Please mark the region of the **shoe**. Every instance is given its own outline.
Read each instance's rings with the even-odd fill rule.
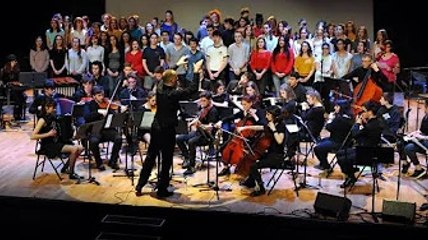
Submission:
[[[79,174],[74,173],[70,173],[69,175],[69,179],[77,180],[78,179],[83,179],[83,177],[78,175]]]
[[[258,186],[260,186],[260,189],[255,191],[251,192],[250,196],[253,197],[264,195],[266,192],[266,191],[262,184]]]
[[[182,168],[184,169],[188,169],[186,168],[190,167],[190,161],[187,159],[185,159],[182,164]]]
[[[171,196],[175,193],[173,192],[171,192],[167,190],[158,190],[156,193],[157,197],[162,198],[166,198]]]
[[[108,166],[115,170],[119,170],[120,168],[118,164],[116,163],[110,162],[109,161]]]
[[[313,167],[320,170],[326,170],[330,168],[330,166],[326,167],[325,167],[320,164],[316,165]]]
[[[346,188],[352,186],[356,181],[356,179],[354,178],[346,178],[344,182],[344,184],[343,182],[340,186],[340,188]]]
[[[249,188],[254,188],[256,186],[255,181],[250,179],[251,178],[246,178],[246,179],[240,182],[239,185]]]
[[[135,195],[138,197],[142,196],[142,186],[141,185],[137,185],[135,189],[136,190]]]
[[[293,161],[287,160],[288,161],[284,161],[281,166],[283,169],[292,170],[296,169],[295,168],[295,165]]]
[[[414,178],[419,178],[423,176],[424,174],[425,176],[425,169],[421,168],[423,169],[417,170],[413,171],[415,172],[410,176]]]
[[[100,165],[96,167],[98,168],[97,169],[100,171],[105,171],[106,170],[104,165]]]
[[[423,203],[420,208],[419,210],[422,211],[428,210],[428,203]]]
[[[191,166],[190,167],[189,166],[185,172],[183,172],[183,175],[190,175],[195,173],[196,171],[195,167]]]
[[[402,166],[401,173],[403,174],[407,174],[408,172],[408,168],[409,170],[410,165],[408,162],[407,164],[403,164]]]
[[[226,168],[228,167],[224,168],[223,169],[222,171],[218,173],[218,176],[223,176],[230,175],[231,174],[230,169],[231,168]]]
[[[61,168],[60,172],[63,173],[67,173],[68,166],[66,165],[65,165]]]
[[[374,176],[375,178],[379,178],[380,180],[385,181],[387,180],[383,175],[382,173],[378,173],[374,174]]]

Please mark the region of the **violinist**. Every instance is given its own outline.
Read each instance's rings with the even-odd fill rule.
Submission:
[[[325,120],[324,116],[325,110],[324,106],[322,105],[321,98],[320,94],[315,90],[308,90],[306,96],[307,102],[302,102],[302,110],[301,117],[306,123],[310,132],[309,135],[305,135],[304,138],[309,137],[311,133],[315,140],[319,139],[321,131],[324,126]]]
[[[189,123],[191,130],[188,134],[181,134],[176,137],[176,142],[182,153],[184,157],[184,161],[182,167],[188,169],[182,174],[187,175],[192,174],[196,171],[195,167],[196,161],[196,147],[201,146],[208,145],[212,139],[211,138],[213,135],[213,126],[218,120],[218,113],[217,108],[213,105],[212,101],[212,97],[211,92],[205,91],[200,94],[199,101],[200,107],[201,105],[201,110],[198,117]]]
[[[320,163],[314,167],[321,170],[329,171],[331,167],[330,166],[327,160],[328,153],[339,149],[342,145],[345,140],[350,140],[346,139],[347,135],[351,128],[353,124],[353,120],[349,102],[345,101],[346,102],[336,102],[334,106],[334,112],[330,112],[329,118],[325,126],[326,130],[330,132],[330,136],[322,139],[317,144],[314,149],[314,152]]]
[[[368,101],[363,106],[363,111],[356,119],[355,123],[351,129],[351,136],[355,139],[358,146],[375,147],[379,145],[381,141],[382,126],[379,120],[376,116],[376,113],[378,109],[378,105],[372,101]],[[355,176],[356,169],[353,167],[356,162],[356,152],[355,148],[350,148],[348,149],[344,149],[338,152],[337,155],[338,163],[342,171],[346,176],[344,183],[339,187],[344,188],[351,186],[357,180]]]
[[[119,156],[119,150],[121,149],[122,139],[118,132],[112,128],[107,129],[102,129],[98,136],[91,136],[89,140],[89,147],[94,156],[96,162],[97,168],[101,171],[105,170],[102,160],[100,156],[100,151],[98,145],[103,142],[109,141],[113,141],[113,146],[110,159],[107,165],[116,170],[119,169],[118,163],[117,163]],[[107,113],[112,109],[105,109],[111,104],[108,104],[108,100],[104,97],[104,91],[102,87],[96,86],[93,90],[93,98],[95,99],[89,102],[89,114],[85,115],[85,119],[86,123],[88,123],[104,119],[107,115]]]
[[[255,125],[238,127],[237,129],[238,133],[244,130],[248,130],[263,131],[270,139],[270,143],[268,150],[262,155],[260,159],[251,166],[249,175],[247,179],[240,184],[249,188],[254,188],[254,190],[249,196],[259,196],[265,194],[265,190],[264,186],[259,169],[272,167],[276,167],[280,166],[283,162],[284,158],[285,126],[282,120],[281,115],[281,111],[280,106],[274,105],[269,107],[266,111],[266,115],[267,125]],[[287,163],[288,166],[292,166],[291,161]]]
[[[283,109],[287,110],[288,113],[291,114],[291,115],[296,113],[296,107],[297,105],[296,100],[296,96],[292,88],[286,83],[285,83],[281,85],[279,91],[279,103]]]
[[[74,101],[77,103],[82,104],[89,102],[93,100],[92,91],[93,91],[94,81],[92,75],[85,74],[82,78],[81,85],[80,89],[79,89],[73,94],[72,99]]]
[[[251,96],[244,96],[241,101],[242,110],[237,113],[230,116],[225,117],[220,121],[215,124],[215,128],[220,128],[223,122],[226,122],[238,119],[241,119],[236,126],[255,125],[253,124],[262,125],[265,123],[265,117],[263,113],[264,112],[259,109],[254,108],[255,95]],[[224,176],[230,174],[230,165],[231,159],[225,159],[222,153],[223,161],[225,162],[225,166],[218,176]],[[230,149],[234,154],[238,153],[243,154],[241,153],[245,150],[241,148],[242,149]],[[223,147],[227,150],[229,142],[233,143],[234,137],[230,137],[228,143]],[[253,137],[250,133],[248,137]],[[253,139],[249,139],[250,141]]]
[[[55,138],[57,137],[58,133],[55,126],[56,126],[56,109],[55,111],[56,104],[54,100],[48,97],[44,103],[41,110],[40,116],[31,136],[31,140],[40,140],[40,150],[44,152],[48,157],[53,158],[58,157],[62,153],[69,153],[69,158],[67,162],[61,170],[62,173],[69,172],[69,179],[80,179],[81,177],[75,173],[75,161],[80,155],[83,150],[83,146],[77,146],[56,141]]]

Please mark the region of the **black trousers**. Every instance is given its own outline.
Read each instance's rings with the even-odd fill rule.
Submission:
[[[258,169],[267,168],[274,168],[280,166],[284,158],[283,154],[277,153],[269,153],[265,155],[250,168],[250,172],[249,177],[250,179],[255,181],[260,184],[262,181],[261,175]]]
[[[156,160],[160,152],[162,159],[161,166],[161,171],[159,176],[158,185],[158,191],[166,191],[170,181],[169,171],[172,165],[173,161],[173,155],[174,149],[176,142],[176,134],[174,126],[168,127],[162,127],[156,126],[156,123],[153,123],[151,131],[151,139],[146,157],[140,175],[138,182],[137,188],[141,188],[147,183]]]
[[[103,129],[101,132],[100,136],[91,136],[89,142],[89,147],[94,156],[97,166],[98,166],[102,165],[102,161],[100,156],[99,143],[110,141],[113,142],[113,146],[110,159],[110,163],[117,163],[117,160],[119,156],[119,152],[121,148],[122,140],[121,136],[118,133],[115,129]]]

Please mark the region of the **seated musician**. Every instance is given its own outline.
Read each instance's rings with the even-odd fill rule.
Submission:
[[[3,84],[8,87],[11,91],[10,98],[14,103],[14,107],[13,114],[15,120],[22,120],[23,107],[25,103],[26,96],[25,96],[24,92],[26,88],[19,82],[20,67],[17,58],[14,54],[7,55],[7,61],[4,66],[0,71],[0,86]],[[5,91],[4,95],[6,96],[7,94]]]
[[[251,96],[244,96],[241,101],[242,110],[237,113],[230,116],[225,117],[215,124],[215,128],[220,128],[223,122],[226,122],[234,120],[240,119],[239,125],[246,125],[251,124],[264,125],[265,119],[264,112],[260,109],[254,107],[253,103],[255,100],[255,95]],[[219,174],[219,176],[229,175],[231,173],[230,170],[229,159],[222,159],[226,164],[222,171]],[[232,136],[229,140],[234,138]]]
[[[91,136],[89,140],[89,147],[94,156],[97,166],[97,168],[101,171],[105,170],[102,160],[100,156],[99,143],[109,141],[113,141],[113,146],[108,166],[116,170],[119,169],[118,163],[117,163],[119,156],[119,150],[121,149],[122,139],[118,132],[112,128],[107,129],[102,129],[98,136]],[[85,115],[85,119],[86,123],[88,123],[104,119],[109,111],[109,109],[104,109],[107,101],[104,97],[104,91],[102,87],[96,86],[93,90],[93,98],[95,99],[89,102],[89,114]]]
[[[362,66],[359,67],[349,73],[346,74],[341,78],[346,79],[350,79],[352,80],[353,88],[351,89],[354,89],[356,85],[364,80],[366,75],[369,70],[371,70],[369,77],[370,77],[375,81],[378,86],[382,86],[382,83],[384,83],[388,81],[386,77],[379,68],[376,63],[373,62],[373,58],[372,55],[368,54],[364,54],[362,58]],[[346,92],[341,92],[344,94],[349,96],[353,94]],[[341,89],[350,89],[347,87],[341,87]]]
[[[423,147],[428,148],[428,100],[425,100],[425,115],[422,120],[419,130],[409,133],[406,135],[409,139],[405,145],[404,150],[405,153],[409,158],[411,162],[414,165],[415,169],[411,177],[419,178],[425,175],[425,169],[421,165],[419,161],[416,153],[428,153]],[[411,164],[405,160],[402,166],[402,173],[406,175]]]
[[[227,86],[227,92],[232,95],[241,95],[243,92],[243,90],[247,83],[251,81],[254,81],[254,77],[253,73],[249,72],[246,72],[242,74],[239,80],[231,80]]]
[[[254,188],[254,190],[249,196],[257,196],[262,195],[266,192],[264,186],[259,169],[273,167],[277,167],[283,164],[284,158],[285,125],[281,117],[281,110],[279,106],[275,105],[269,107],[266,111],[266,115],[267,125],[257,125],[238,127],[236,132],[240,132],[246,129],[250,130],[263,131],[266,136],[270,138],[270,144],[268,150],[262,156],[262,157],[251,166],[249,175],[247,179],[240,184],[250,188]],[[288,161],[288,166],[293,166],[290,160],[286,160]]]
[[[378,108],[377,104],[373,102],[369,101],[364,104],[363,107],[364,111],[356,118],[356,122],[351,129],[351,135],[356,141],[358,146],[369,147],[375,147],[380,145],[381,139],[382,127],[380,122],[376,115]],[[344,183],[339,187],[344,188],[350,186],[357,181],[355,175],[356,169],[353,167],[356,163],[356,151],[354,147],[349,149],[345,148],[345,149],[339,151],[337,154],[338,163],[342,171],[346,176]]]
[[[393,104],[394,98],[394,94],[389,92],[385,92],[381,98],[380,101],[381,106],[377,112],[377,116],[381,122],[383,130],[382,133],[382,139],[385,144],[390,145],[393,143],[397,143],[397,147],[399,154],[401,160],[406,161],[406,155],[404,152],[404,145],[401,139],[398,134],[399,129],[401,128],[404,122],[402,114],[399,109],[397,105]],[[383,180],[382,171],[382,167],[381,163],[378,167],[378,172],[380,173],[379,177]]]
[[[69,172],[69,179],[80,179],[80,176],[75,173],[75,161],[80,155],[83,150],[83,147],[59,142],[57,137],[59,133],[57,133],[55,119],[56,121],[56,102],[52,99],[47,98],[44,104],[41,111],[40,116],[31,136],[31,140],[40,140],[40,149],[44,154],[50,158],[58,157],[61,153],[65,153],[69,154],[69,158],[67,162],[63,167],[61,171],[62,173]]]
[[[350,142],[349,139],[348,134],[353,124],[353,120],[349,102],[337,102],[334,107],[334,112],[330,113],[329,118],[325,126],[325,127],[330,133],[330,137],[324,138],[319,142],[317,144],[314,149],[314,152],[320,163],[314,167],[318,169],[329,171],[331,167],[330,166],[327,159],[329,152],[336,151],[343,147],[349,147],[344,141]]]
[[[147,94],[145,90],[138,86],[137,85],[137,76],[132,73],[125,77],[125,82],[126,80],[127,84],[126,88],[122,89],[119,94],[119,99],[123,105],[125,105],[129,106],[132,102],[132,100],[137,100],[141,101],[147,97]],[[136,110],[135,106],[134,105],[134,110]]]
[[[49,99],[55,100],[61,97],[63,97],[63,95],[55,92],[55,85],[54,81],[50,80],[46,80],[44,86],[43,90],[43,94],[37,96],[33,102],[29,109],[30,114],[35,114],[38,118],[40,117],[42,108],[45,104],[45,102]]]
[[[299,77],[300,76],[296,73],[292,73],[289,77],[288,80],[288,84],[293,90],[296,97],[296,99],[297,103],[301,103],[305,101],[306,101],[306,88],[298,81]]]
[[[143,111],[146,112],[156,112],[157,110],[156,94],[154,91],[150,91],[148,94],[146,103],[142,106]],[[138,129],[138,138],[141,139],[148,144],[150,144],[151,135],[150,134],[150,129]]]
[[[176,142],[182,153],[184,160],[182,167],[188,169],[182,174],[186,175],[193,174],[196,170],[195,171],[196,157],[196,147],[201,146],[208,145],[212,141],[211,137],[212,137],[213,126],[218,120],[218,112],[216,107],[212,103],[212,96],[210,92],[206,91],[200,93],[199,102],[201,109],[199,116],[191,122],[189,124],[192,130],[187,134],[181,134],[176,137]]]
[[[302,109],[301,116],[303,121],[305,121],[307,126],[310,133],[307,133],[303,136],[306,138],[310,137],[311,133],[315,140],[319,140],[321,131],[324,126],[325,120],[324,116],[325,110],[322,104],[320,94],[315,90],[310,90],[306,92],[306,96],[307,102],[302,102]],[[312,138],[308,140],[313,140]]]
[[[281,85],[279,91],[279,102],[283,110],[287,110],[288,113],[291,114],[291,115],[296,113],[296,109],[297,105],[296,100],[296,96],[292,88],[286,83],[285,83]]]
[[[73,95],[71,99],[77,103],[83,104],[92,100],[93,100],[92,95],[93,88],[94,84],[94,81],[92,75],[84,74],[81,81],[81,86]]]

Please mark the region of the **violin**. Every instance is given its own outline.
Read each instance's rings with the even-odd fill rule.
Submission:
[[[97,103],[100,109],[105,109],[118,110],[120,106],[121,107],[126,108],[126,106],[124,106],[118,103],[114,102],[107,98],[105,98],[100,102],[97,101]]]

